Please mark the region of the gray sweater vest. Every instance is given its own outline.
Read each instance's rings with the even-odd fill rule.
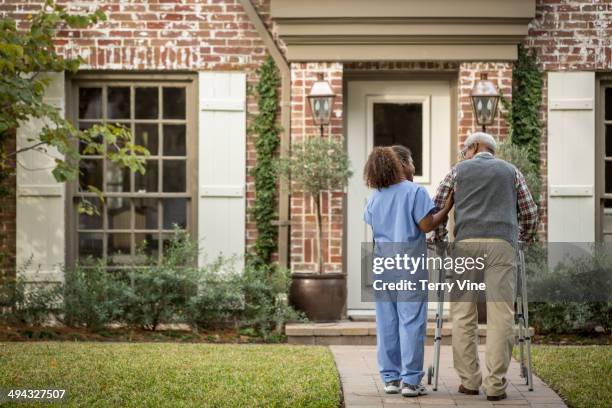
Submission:
[[[455,225],[454,232],[456,241],[472,238],[499,238],[515,245],[518,238],[517,203],[517,194],[515,182],[516,170],[512,165],[491,155],[481,155],[472,159],[461,162],[456,166],[455,203]]]

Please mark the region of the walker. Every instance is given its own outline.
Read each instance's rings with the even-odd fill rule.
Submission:
[[[528,306],[526,282],[526,275],[524,255],[523,249],[519,247],[518,254],[517,289],[516,293],[515,310],[515,321],[518,326],[518,334],[520,374],[524,379],[529,391],[533,391],[533,384],[531,350],[531,337],[529,329],[528,316]],[[442,338],[443,314],[444,290],[438,287],[436,292],[437,302],[437,308],[435,318],[436,326],[434,336],[434,356],[433,363],[429,366],[427,371],[428,385],[432,385],[433,392],[438,390],[440,355],[440,350]],[[444,259],[447,255],[448,242],[443,242],[435,245],[436,254]],[[439,283],[446,282],[446,271],[443,267],[438,270],[437,278]]]

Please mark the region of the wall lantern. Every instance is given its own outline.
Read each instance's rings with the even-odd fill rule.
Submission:
[[[309,92],[308,97],[314,122],[315,124],[320,126],[321,132],[321,137],[323,134],[323,127],[329,124],[330,122],[332,110],[334,100],[336,96],[333,91],[328,81],[324,80],[324,76],[323,73],[317,73],[317,80],[313,85]]]
[[[474,86],[471,92],[471,97],[474,111],[476,115],[476,120],[485,132],[487,125],[493,124],[496,114],[500,97],[498,90],[488,78],[487,73],[481,73],[480,78]]]

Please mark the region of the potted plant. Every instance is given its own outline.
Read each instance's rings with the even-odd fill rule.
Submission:
[[[345,188],[352,173],[348,156],[341,143],[331,138],[311,137],[300,143],[294,144],[289,158],[279,160],[279,171],[282,177],[290,177],[292,182],[292,188],[297,187],[312,198],[316,213],[317,233],[315,239],[317,269],[315,273],[309,272],[293,272],[290,290],[290,299],[294,306],[304,312],[311,321],[335,321],[341,318],[346,300],[346,275],[342,273],[325,273],[324,269],[323,248],[323,220],[321,214],[321,204],[322,192],[327,191],[340,190]]]

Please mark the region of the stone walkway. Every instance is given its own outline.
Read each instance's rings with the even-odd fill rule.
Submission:
[[[507,377],[510,383],[507,390],[508,398],[498,402],[489,402],[484,395],[474,396],[467,396],[457,392],[459,381],[452,366],[452,351],[450,346],[442,346],[441,353],[439,388],[436,392],[430,390],[429,395],[413,398],[406,398],[399,395],[388,395],[384,393],[382,384],[378,372],[375,346],[329,346],[335,358],[342,383],[345,407],[370,407],[383,408],[404,406],[430,408],[441,407],[447,408],[452,406],[471,407],[524,408],[530,407],[537,408],[567,408],[560,397],[538,378],[534,375],[534,391],[530,392],[519,374],[519,363],[513,360]],[[426,346],[425,357],[426,369],[433,360],[433,346]],[[479,347],[481,367],[484,367],[484,347]],[[427,383],[425,377],[422,383]]]

